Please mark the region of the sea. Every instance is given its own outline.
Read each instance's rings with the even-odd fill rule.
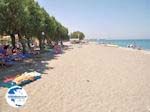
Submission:
[[[143,49],[144,50],[150,51],[150,39],[130,39],[126,40],[128,39],[124,40],[120,40],[116,39],[118,40],[112,39],[113,40],[107,39],[109,40],[105,39],[95,39],[95,41],[99,44],[103,44],[101,43],[106,44],[113,44],[117,45],[121,47],[127,47],[129,45],[135,45],[139,48]]]

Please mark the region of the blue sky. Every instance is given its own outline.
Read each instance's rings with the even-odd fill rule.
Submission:
[[[78,30],[84,32],[87,38],[113,38],[122,39],[127,38],[125,39],[136,38],[150,38],[150,0],[38,0],[39,4],[47,10],[47,11],[51,16],[55,16],[58,21],[59,21],[68,28],[70,32],[72,32]]]

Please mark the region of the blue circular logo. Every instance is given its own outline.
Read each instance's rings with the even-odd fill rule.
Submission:
[[[22,87],[18,86],[14,86],[10,88],[9,88],[7,92],[5,97],[8,104],[13,107],[17,108],[24,105],[26,103],[27,97],[27,93],[26,92]]]

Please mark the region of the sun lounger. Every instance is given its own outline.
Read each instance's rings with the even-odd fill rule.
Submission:
[[[12,60],[11,59],[9,56],[6,56],[4,59],[4,65],[9,66],[11,66],[15,64],[16,63]]]
[[[11,66],[15,63],[13,61],[6,59],[2,58],[1,60],[0,58],[0,65],[5,66]]]

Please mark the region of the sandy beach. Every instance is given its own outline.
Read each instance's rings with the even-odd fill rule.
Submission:
[[[97,45],[93,43],[89,43],[88,45],[73,45],[70,49],[66,50],[64,54],[57,55],[54,59],[45,60],[40,63],[42,68],[43,64],[42,63],[47,63],[46,67],[53,69],[45,69],[41,79],[24,86],[23,88],[25,89],[28,95],[28,99],[25,105],[18,109],[13,108],[9,106],[6,102],[5,98],[6,88],[0,88],[0,112],[150,112],[150,54],[141,51],[135,50],[130,50],[119,48]]]

